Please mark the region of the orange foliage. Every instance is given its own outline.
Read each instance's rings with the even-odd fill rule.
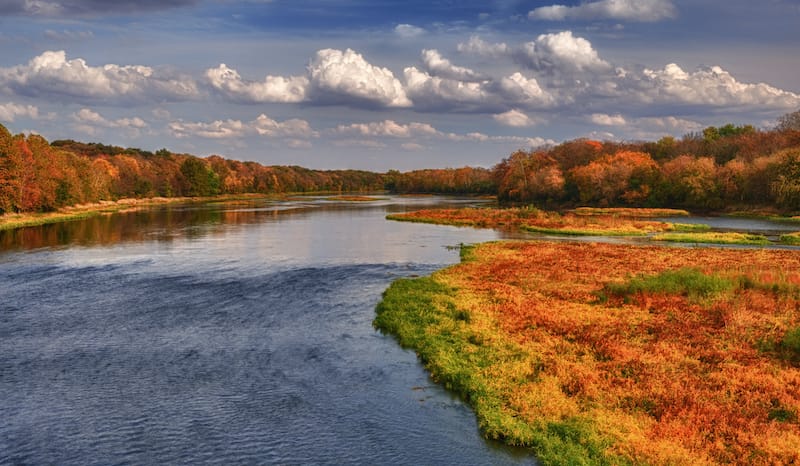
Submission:
[[[388,219],[395,220],[487,228],[520,228],[536,231],[557,233],[560,231],[566,234],[642,234],[667,231],[673,226],[666,222],[642,220],[638,219],[634,209],[627,209],[627,215],[618,216],[614,210],[608,213],[593,215],[583,215],[582,212],[561,214],[530,208],[511,208],[503,209],[481,208],[464,208],[460,209],[432,209],[389,215]]]
[[[573,168],[570,172],[570,176],[577,186],[582,202],[596,202],[600,205],[611,205],[622,202],[628,204],[636,204],[646,200],[652,188],[652,184],[658,173],[658,165],[648,154],[641,152],[624,150],[611,155],[607,155],[586,165]]]
[[[456,305],[469,310],[472,321],[494,321],[496,341],[513,341],[538,362],[536,368],[524,369],[537,375],[515,384],[522,369],[509,360],[491,369],[508,398],[508,409],[527,422],[558,421],[567,415],[591,418],[602,433],[615,441],[611,449],[641,464],[797,464],[800,460],[800,369],[763,348],[766,343],[779,341],[787,329],[800,327],[800,261],[793,251],[669,248],[576,243],[514,242],[479,245],[471,260],[442,272],[437,278],[459,289]],[[678,295],[639,292],[628,302],[616,298],[601,304],[596,295],[606,284],[624,282],[632,275],[649,275],[685,267],[699,267],[704,272],[734,278],[746,277],[758,286],[740,287],[729,294],[701,301]]]

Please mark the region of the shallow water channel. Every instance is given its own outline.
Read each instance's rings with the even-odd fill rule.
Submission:
[[[383,290],[397,277],[423,275],[458,261],[458,251],[447,246],[498,239],[504,235],[495,231],[385,221],[386,213],[444,205],[459,206],[475,202],[455,199],[394,197],[370,203],[346,203],[320,199],[174,206],[0,233],[0,464],[535,464],[527,453],[482,440],[471,409],[431,381],[414,355],[372,328],[373,312]]]

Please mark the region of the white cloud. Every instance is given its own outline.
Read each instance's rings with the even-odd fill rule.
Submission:
[[[489,100],[489,94],[481,83],[473,82],[467,82],[451,79],[447,79],[431,75],[414,67],[408,67],[404,71],[408,95],[413,99],[416,108],[425,109],[433,109],[467,107],[479,108]]]
[[[11,102],[3,104],[0,104],[0,122],[13,122],[18,117],[25,117],[35,119],[39,118],[39,112],[38,107],[31,105],[21,105]]]
[[[263,82],[244,81],[236,70],[230,68],[221,63],[217,68],[206,69],[206,77],[214,89],[233,100],[238,102],[253,103],[279,102],[284,103],[300,102],[305,100],[309,81],[305,76],[296,76],[286,77],[267,75]]]
[[[501,124],[513,127],[523,127],[535,125],[535,120],[531,119],[528,115],[516,109],[513,109],[503,113],[493,115],[494,119]]]
[[[32,59],[25,65],[20,65],[9,68],[0,68],[0,87],[22,95],[31,96],[52,97],[70,100],[91,100],[110,99],[135,102],[168,100],[177,101],[192,99],[198,97],[199,93],[194,81],[188,78],[167,76],[147,66],[106,64],[101,67],[91,67],[82,59],[67,60],[65,51],[47,51]]]
[[[752,84],[739,82],[728,72],[717,66],[700,69],[692,73],[686,72],[677,65],[673,63],[667,65],[661,70],[644,69],[641,78],[644,89],[639,97],[646,102],[680,102],[688,104],[718,106],[746,106],[790,109],[800,107],[800,95],[773,87],[765,83]]]
[[[452,64],[449,60],[445,58],[435,49],[424,49],[421,54],[421,58],[427,71],[432,75],[454,80],[467,81],[481,81],[485,79],[483,76],[468,68],[456,66]]]
[[[614,20],[640,22],[653,22],[677,17],[677,9],[670,0],[601,0],[583,3],[577,6],[554,5],[537,8],[529,12],[528,17],[535,20],[559,21],[568,19],[587,20],[609,19]]]
[[[492,136],[479,132],[471,132],[463,134],[451,132],[443,132],[426,123],[413,122],[406,124],[398,123],[392,120],[379,121],[381,122],[357,123],[346,125],[341,125],[329,132],[335,136],[344,136],[345,138],[334,141],[334,145],[345,146],[385,147],[387,139],[397,139],[406,140],[414,137],[414,141],[402,142],[401,147],[407,150],[419,150],[425,147],[419,142],[434,140],[441,140],[455,142],[469,142],[507,144],[513,144],[517,147],[535,147],[547,144],[554,144],[554,141],[537,137],[533,138],[514,136]]]
[[[367,62],[361,55],[350,49],[344,51],[332,49],[324,49],[317,52],[308,66],[311,99],[318,103],[348,104],[357,106],[386,107],[410,107],[411,102],[406,95],[402,85],[387,68],[377,67]]]
[[[614,115],[610,115],[599,113],[595,113],[590,116],[589,120],[593,123],[598,125],[609,126],[623,126],[627,123],[625,119],[622,115],[618,114]]]
[[[408,67],[404,72],[408,94],[414,102],[415,108],[419,110],[441,111],[448,109],[477,112],[490,112],[495,113],[509,110],[514,107],[523,106],[533,108],[550,107],[554,101],[554,97],[541,88],[535,78],[527,78],[518,72],[498,80],[487,80],[479,82],[464,81],[433,76],[414,67]]]
[[[288,138],[294,140],[293,144],[296,148],[298,139],[318,137],[318,133],[312,129],[307,121],[299,119],[292,119],[281,122],[276,121],[262,114],[255,119],[249,122],[231,119],[214,121],[209,123],[197,122],[185,122],[181,120],[170,122],[169,127],[171,134],[177,138],[198,137],[216,139],[240,138],[246,136],[263,136],[273,138]]]
[[[457,46],[457,50],[462,53],[467,53],[482,56],[497,57],[511,54],[511,49],[506,43],[489,43],[483,40],[478,35],[474,35],[465,43],[459,43]]]
[[[445,136],[448,140],[456,142],[476,142],[489,143],[516,144],[518,148],[532,148],[555,144],[555,140],[537,137],[499,136],[492,136],[477,132],[473,132],[465,134],[449,133]]]
[[[337,140],[333,141],[333,145],[340,147],[362,147],[374,149],[382,149],[387,147],[386,144],[379,141],[371,140],[347,139]]]
[[[139,117],[127,118],[122,118],[114,120],[109,119],[94,111],[88,108],[84,108],[72,114],[72,118],[75,122],[74,128],[78,131],[91,135],[96,135],[99,128],[112,128],[128,130],[131,135],[138,136],[140,131],[148,127],[147,123]]]
[[[437,130],[429,124],[414,122],[407,124],[401,124],[391,120],[385,120],[381,122],[357,123],[346,125],[339,125],[335,131],[341,134],[355,134],[360,136],[375,137],[409,138],[419,136],[430,136],[438,134]]]
[[[399,36],[405,38],[410,38],[417,37],[426,33],[425,29],[415,26],[408,24],[399,24],[395,27],[394,32]]]
[[[539,84],[535,78],[527,78],[518,72],[516,72],[507,77],[503,77],[499,82],[499,90],[511,103],[515,102],[533,107],[547,106],[552,104],[554,100],[553,96],[541,88]]]
[[[600,58],[590,42],[583,38],[573,36],[572,31],[561,31],[563,32],[539,35],[535,41],[523,44],[522,48],[515,52],[515,56],[522,64],[538,70],[560,72],[567,71],[605,71],[611,68],[610,64]]]
[[[400,144],[402,148],[408,151],[419,151],[425,149],[425,146],[422,145],[417,143],[409,142],[407,143]]]

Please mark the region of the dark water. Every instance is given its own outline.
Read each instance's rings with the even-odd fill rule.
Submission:
[[[471,410],[430,381],[413,353],[400,349],[393,339],[375,332],[371,324],[381,292],[397,277],[426,274],[458,260],[458,252],[445,246],[496,239],[497,232],[384,221],[387,211],[413,209],[446,200],[397,198],[367,206],[319,201],[180,207],[112,216],[0,234],[0,464],[533,464],[531,456],[481,439]]]

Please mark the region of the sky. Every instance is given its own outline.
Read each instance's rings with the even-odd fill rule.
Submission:
[[[49,140],[68,139],[207,156],[214,154],[271,165],[296,165],[320,169],[403,170],[471,166],[490,167],[512,153],[577,138],[622,141],[655,140],[731,123],[771,128],[778,117],[800,109],[800,0],[587,0],[583,1],[445,0],[0,0],[0,122],[13,133],[38,133]]]

